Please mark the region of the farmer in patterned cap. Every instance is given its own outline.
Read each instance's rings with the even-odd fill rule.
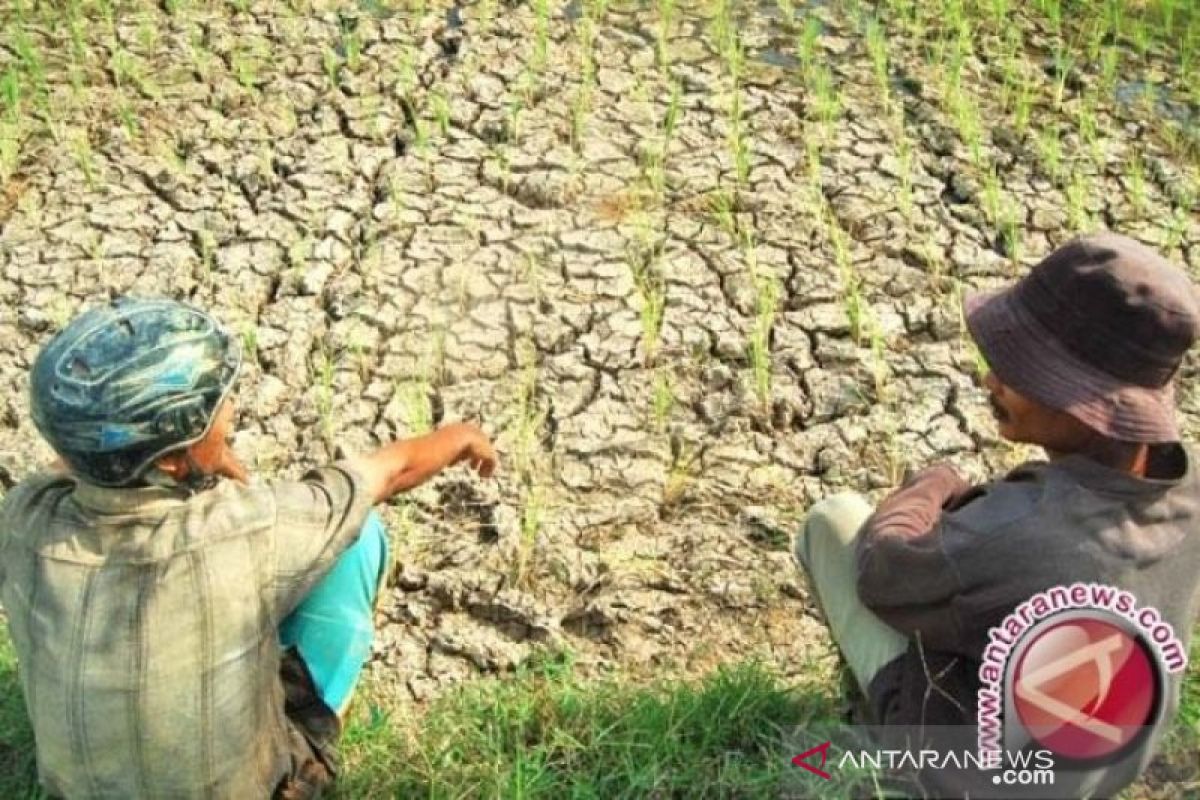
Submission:
[[[1025,463],[1000,478],[974,487],[945,462],[917,472],[873,510],[859,494],[839,494],[813,507],[794,546],[797,559],[810,578],[832,634],[866,699],[873,723],[889,725],[975,725],[982,655],[991,629],[1037,592],[1082,581],[1115,586],[1131,592],[1140,607],[1154,607],[1187,647],[1200,606],[1200,480],[1195,450],[1179,441],[1172,381],[1200,326],[1197,292],[1185,273],[1142,244],[1110,233],[1076,239],[1058,249],[1009,289],[966,297],[966,323],[991,371],[982,379],[1001,437],[1043,447],[1047,459]],[[1179,703],[1180,674],[1167,675],[1157,718],[1146,720],[1142,737],[1118,757],[1057,768],[1054,796],[1109,796],[1143,771]],[[940,786],[947,796],[962,796],[964,784]]]
[[[230,397],[242,359],[237,340],[207,313],[171,300],[118,300],[81,314],[42,348],[32,369],[31,401],[33,422],[61,458],[58,469],[31,476],[8,492],[0,509],[0,594],[17,654],[24,697],[35,736],[40,781],[50,794],[72,798],[297,798],[318,796],[335,774],[333,743],[372,640],[374,600],[388,569],[388,540],[374,505],[419,484],[449,465],[465,461],[486,478],[496,467],[496,454],[476,427],[459,423],[313,470],[298,481],[252,483],[227,442],[235,415]]]

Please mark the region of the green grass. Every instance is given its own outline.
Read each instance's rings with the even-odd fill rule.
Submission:
[[[377,705],[359,710],[346,733],[347,773],[339,797],[430,797],[612,798],[631,797],[777,797],[792,768],[784,736],[795,724],[834,714],[833,702],[821,689],[789,689],[772,669],[754,662],[721,668],[699,682],[667,682],[639,685],[620,677],[586,680],[577,675],[568,656],[550,655],[536,660],[509,680],[480,682],[450,693],[432,705],[417,724],[396,722]]]
[[[836,725],[843,705],[836,677],[819,667],[790,685],[768,664],[752,661],[723,665],[700,680],[658,680],[646,684],[621,673],[602,678],[582,678],[567,653],[539,653],[508,679],[481,679],[445,693],[422,713],[389,700],[382,686],[368,684],[360,691],[342,740],[344,769],[335,798],[484,798],[819,797],[876,796],[874,777],[838,770],[831,782],[806,782],[791,764],[796,730]],[[15,657],[6,629],[0,629],[0,798],[43,798],[37,787],[32,740],[17,679]],[[1200,743],[1200,637],[1194,641],[1178,719],[1148,777],[1122,795],[1130,799],[1198,779],[1195,756]]]

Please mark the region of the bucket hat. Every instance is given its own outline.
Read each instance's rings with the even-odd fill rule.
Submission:
[[[1110,232],[1077,238],[1054,251],[1011,287],[996,291],[968,294],[964,300],[966,324],[990,367],[1005,384],[1044,405],[1063,411],[1109,438],[1134,442],[1167,442],[1179,440],[1172,379],[1196,337],[1200,320],[1200,297],[1186,273],[1149,248],[1129,238]]]

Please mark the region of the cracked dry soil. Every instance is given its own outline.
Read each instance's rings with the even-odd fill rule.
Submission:
[[[454,418],[479,421],[498,442],[504,468],[488,483],[454,469],[384,509],[400,558],[379,609],[381,626],[371,669],[421,701],[473,675],[509,671],[539,645],[568,645],[592,668],[618,665],[690,674],[757,653],[795,674],[832,652],[805,585],[791,563],[789,539],[812,501],[844,487],[884,494],[908,467],[948,457],[976,480],[1021,460],[1023,453],[996,440],[958,317],[958,291],[1001,284],[1071,235],[1064,188],[1046,175],[1031,140],[1006,125],[989,89],[973,99],[988,120],[982,146],[1019,211],[1023,253],[1007,252],[986,215],[978,175],[914,42],[894,30],[889,68],[912,159],[903,167],[857,23],[830,4],[804,9],[821,23],[817,49],[841,97],[835,120],[820,133],[814,92],[778,43],[800,29],[764,4],[738,20],[747,60],[737,90],[747,148],[741,168],[730,150],[733,82],[702,15],[682,12],[671,27],[669,66],[655,60],[656,15],[618,2],[589,27],[588,4],[555,5],[545,26],[545,65],[530,69],[541,23],[527,6],[432,2],[421,15],[367,2],[303,14],[269,4],[172,14],[154,8],[119,16],[86,77],[95,111],[69,120],[64,146],[32,138],[0,201],[0,480],[9,485],[51,457],[27,417],[27,370],[41,342],[82,307],[120,293],[166,294],[205,306],[241,334],[249,357],[238,389],[237,453],[262,476],[297,475],[307,466]],[[1193,212],[1168,240],[1173,185],[1195,168],[1164,150],[1135,108],[1099,107],[1109,168],[1091,168],[1090,219],[1163,247],[1190,270],[1200,269],[1200,227]],[[761,315],[756,277],[766,274],[781,289],[769,330],[769,389],[758,391],[750,343]],[[1132,209],[1122,167],[1134,147],[1148,166],[1141,210]],[[1193,358],[1180,376],[1180,400],[1190,435],[1200,419]],[[861,334],[837,262],[852,267],[873,327]],[[655,184],[652,158],[672,102],[677,85],[677,122]],[[67,92],[50,28],[29,28],[50,55],[51,92]],[[119,48],[142,66],[121,84],[103,64]],[[970,58],[980,87],[995,86],[983,56]],[[110,111],[123,102],[137,120],[123,125]],[[653,297],[661,298],[661,323],[645,320]],[[0,68],[17,56],[0,44]],[[1026,20],[1033,49],[1042,29]],[[912,204],[897,203],[902,182]]]

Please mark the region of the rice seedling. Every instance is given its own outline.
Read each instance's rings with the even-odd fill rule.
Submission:
[[[694,483],[700,466],[701,449],[673,436],[670,441],[671,461],[667,468],[662,491],[661,507],[666,510],[676,507],[684,500],[688,491]]]
[[[241,340],[244,353],[246,358],[256,364],[258,363],[258,330],[256,325],[251,322],[246,322],[241,329]]]
[[[668,49],[671,30],[676,10],[676,0],[657,0],[658,25],[655,43],[655,53],[656,63],[660,68],[669,65],[669,56]]]
[[[540,75],[547,65],[549,58],[550,25],[549,18],[549,0],[533,0],[533,6],[536,17],[534,32],[534,39],[531,66],[532,70],[536,75]]]
[[[816,65],[816,54],[822,30],[821,23],[815,16],[806,16],[805,23],[798,37],[797,44],[797,58],[803,75],[807,77]]]
[[[1065,188],[1065,195],[1067,202],[1067,214],[1069,226],[1076,232],[1088,231],[1092,226],[1092,218],[1088,207],[1091,191],[1088,179],[1081,171],[1075,170],[1068,184]]]
[[[659,369],[655,374],[651,391],[651,404],[652,418],[656,429],[663,430],[669,420],[677,402],[673,383],[669,372]]]
[[[332,48],[326,48],[322,53],[322,69],[330,89],[336,89],[340,84],[340,77],[342,66],[342,62],[336,53]]]
[[[1009,257],[1012,264],[1017,265],[1022,261],[1024,255],[1023,238],[1019,204],[1012,201],[1005,201],[1002,207],[997,225],[999,232],[1001,246],[1005,254]]]
[[[642,149],[639,161],[642,180],[656,204],[661,204],[665,189],[664,149],[658,148],[649,143]]]
[[[751,330],[748,352],[752,373],[755,393],[763,410],[770,408],[772,372],[770,347],[771,343],[771,334],[781,298],[781,290],[778,279],[772,271],[759,269],[754,266],[753,256],[749,254],[751,261],[752,278],[755,286],[755,318]]]
[[[1016,95],[1012,115],[1014,126],[1019,133],[1024,134],[1028,129],[1032,112],[1034,97],[1034,86],[1031,77],[1022,80]]]
[[[72,155],[84,176],[86,186],[93,191],[97,188],[97,173],[92,148],[86,132],[76,130],[72,136],[69,143]]]
[[[873,18],[869,21],[866,31],[866,42],[869,55],[871,60],[881,103],[885,109],[891,104],[887,44],[883,28],[878,19]]]
[[[413,379],[395,381],[393,385],[393,396],[398,404],[401,418],[408,436],[415,436],[431,431],[434,424],[433,405],[431,399],[431,388],[427,377],[423,374]]]
[[[985,216],[990,222],[995,223],[1000,219],[1001,205],[1001,191],[998,174],[994,168],[990,168],[982,174],[981,197]]]
[[[310,375],[311,385],[315,386],[315,402],[322,436],[328,448],[333,447],[335,422],[334,407],[334,387],[335,365],[323,341],[313,358]]]
[[[339,28],[340,38],[338,48],[339,54],[346,68],[353,73],[357,73],[361,66],[363,43],[357,25],[357,21],[354,17],[342,16],[339,22]]]
[[[1163,246],[1169,252],[1181,247],[1185,239],[1190,212],[1183,206],[1177,206],[1167,219],[1163,227]]]
[[[536,569],[537,538],[544,528],[546,508],[543,489],[536,484],[527,483],[522,485],[520,501],[520,538],[514,563],[513,584],[527,589],[531,587]]]
[[[870,309],[862,293],[862,280],[853,262],[848,235],[830,215],[827,219],[827,229],[842,287],[842,297],[843,307],[849,324],[851,337],[859,345],[866,334]]]
[[[431,110],[433,114],[440,135],[444,138],[449,134],[451,118],[451,110],[449,102],[445,94],[441,91],[437,91],[432,94],[429,101]]]
[[[817,118],[828,132],[841,114],[841,102],[832,72],[827,65],[819,65],[813,69],[809,83],[810,87],[814,93],[813,105]]]
[[[1060,182],[1062,175],[1063,157],[1061,141],[1057,129],[1052,126],[1048,126],[1039,133],[1036,142],[1036,151],[1048,177],[1055,183]]]
[[[672,80],[671,85],[671,90],[662,125],[664,159],[675,133],[681,113],[682,85],[681,80]]]
[[[1121,64],[1121,49],[1115,45],[1111,45],[1104,48],[1100,57],[1100,78],[1099,91],[1105,95],[1110,95],[1116,90],[1117,78]]]
[[[713,217],[720,228],[732,237],[736,236],[738,231],[737,219],[734,211],[735,207],[735,202],[731,193],[723,187],[719,187],[710,194],[709,207]]]
[[[647,269],[637,281],[641,304],[639,314],[642,330],[643,350],[648,364],[652,363],[657,353],[665,311],[666,299],[666,283],[655,270]]]

